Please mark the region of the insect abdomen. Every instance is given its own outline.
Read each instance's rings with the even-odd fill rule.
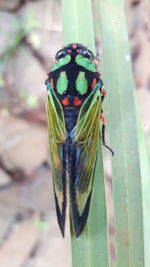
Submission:
[[[68,132],[69,134],[70,132],[74,127],[76,125],[79,111],[80,110],[74,107],[68,107],[64,109],[65,120],[66,124],[66,128]]]

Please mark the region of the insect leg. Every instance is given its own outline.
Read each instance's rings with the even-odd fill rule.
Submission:
[[[112,156],[114,156],[114,152],[113,151],[110,147],[106,145],[105,138],[105,124],[102,124],[102,140],[103,144],[112,154]]]
[[[103,102],[106,95],[106,90],[102,87],[100,91],[101,95],[101,104]]]
[[[106,95],[106,92],[104,88],[102,86],[100,90],[101,96],[101,104],[103,102]],[[101,107],[101,114],[103,114],[103,109]],[[100,116],[101,116],[101,115],[100,114]],[[103,115],[103,117],[104,117],[104,116]]]
[[[100,114],[100,118],[102,121],[102,142],[105,147],[112,153],[112,157],[114,154],[114,153],[112,149],[106,144],[105,137],[105,128],[106,120],[103,114],[103,113]]]

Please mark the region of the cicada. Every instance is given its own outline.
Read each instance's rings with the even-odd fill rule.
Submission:
[[[106,93],[103,87],[103,82],[100,77],[100,74],[97,70],[97,66],[98,60],[90,50],[81,44],[76,43],[72,43],[57,52],[55,57],[55,61],[53,65],[46,81],[47,91],[47,107],[48,123],[49,143],[53,184],[56,208],[57,218],[62,235],[64,236],[67,199],[67,195],[69,195],[69,208],[71,220],[76,238],[80,236],[86,224],[88,216],[91,198],[98,148],[98,141],[100,129],[100,117],[102,121],[102,135],[103,145],[112,151],[105,143],[105,139],[104,135],[105,129],[105,120],[102,109],[102,103]]]

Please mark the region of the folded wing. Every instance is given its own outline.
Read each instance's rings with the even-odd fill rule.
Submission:
[[[98,82],[87,99],[84,103],[80,111],[75,132],[75,142],[71,149],[70,154],[70,168],[69,172],[70,180],[70,200],[71,214],[73,226],[77,238],[81,233],[86,223],[88,215],[92,191],[95,169],[97,154],[100,123],[99,117],[100,111],[100,85]]]
[[[66,206],[66,174],[67,170],[66,161],[66,153],[65,148],[66,150],[64,143],[66,139],[66,132],[64,116],[63,111],[61,105],[54,92],[49,82],[47,82],[48,95],[47,102],[48,125],[49,139],[49,145],[51,161],[51,166],[53,182],[54,191],[56,208],[58,224],[59,224],[63,237],[64,235],[65,220]]]

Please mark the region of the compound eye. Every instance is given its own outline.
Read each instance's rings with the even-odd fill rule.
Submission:
[[[80,50],[80,53],[78,54],[80,54],[87,58],[91,60],[94,60],[94,56],[92,52],[90,50],[86,49],[82,50]]]
[[[55,59],[58,60],[66,55],[66,51],[65,53],[64,49],[59,50],[56,54]]]
[[[93,60],[94,58],[94,56],[92,52],[88,50],[85,51],[85,56],[90,59]]]

